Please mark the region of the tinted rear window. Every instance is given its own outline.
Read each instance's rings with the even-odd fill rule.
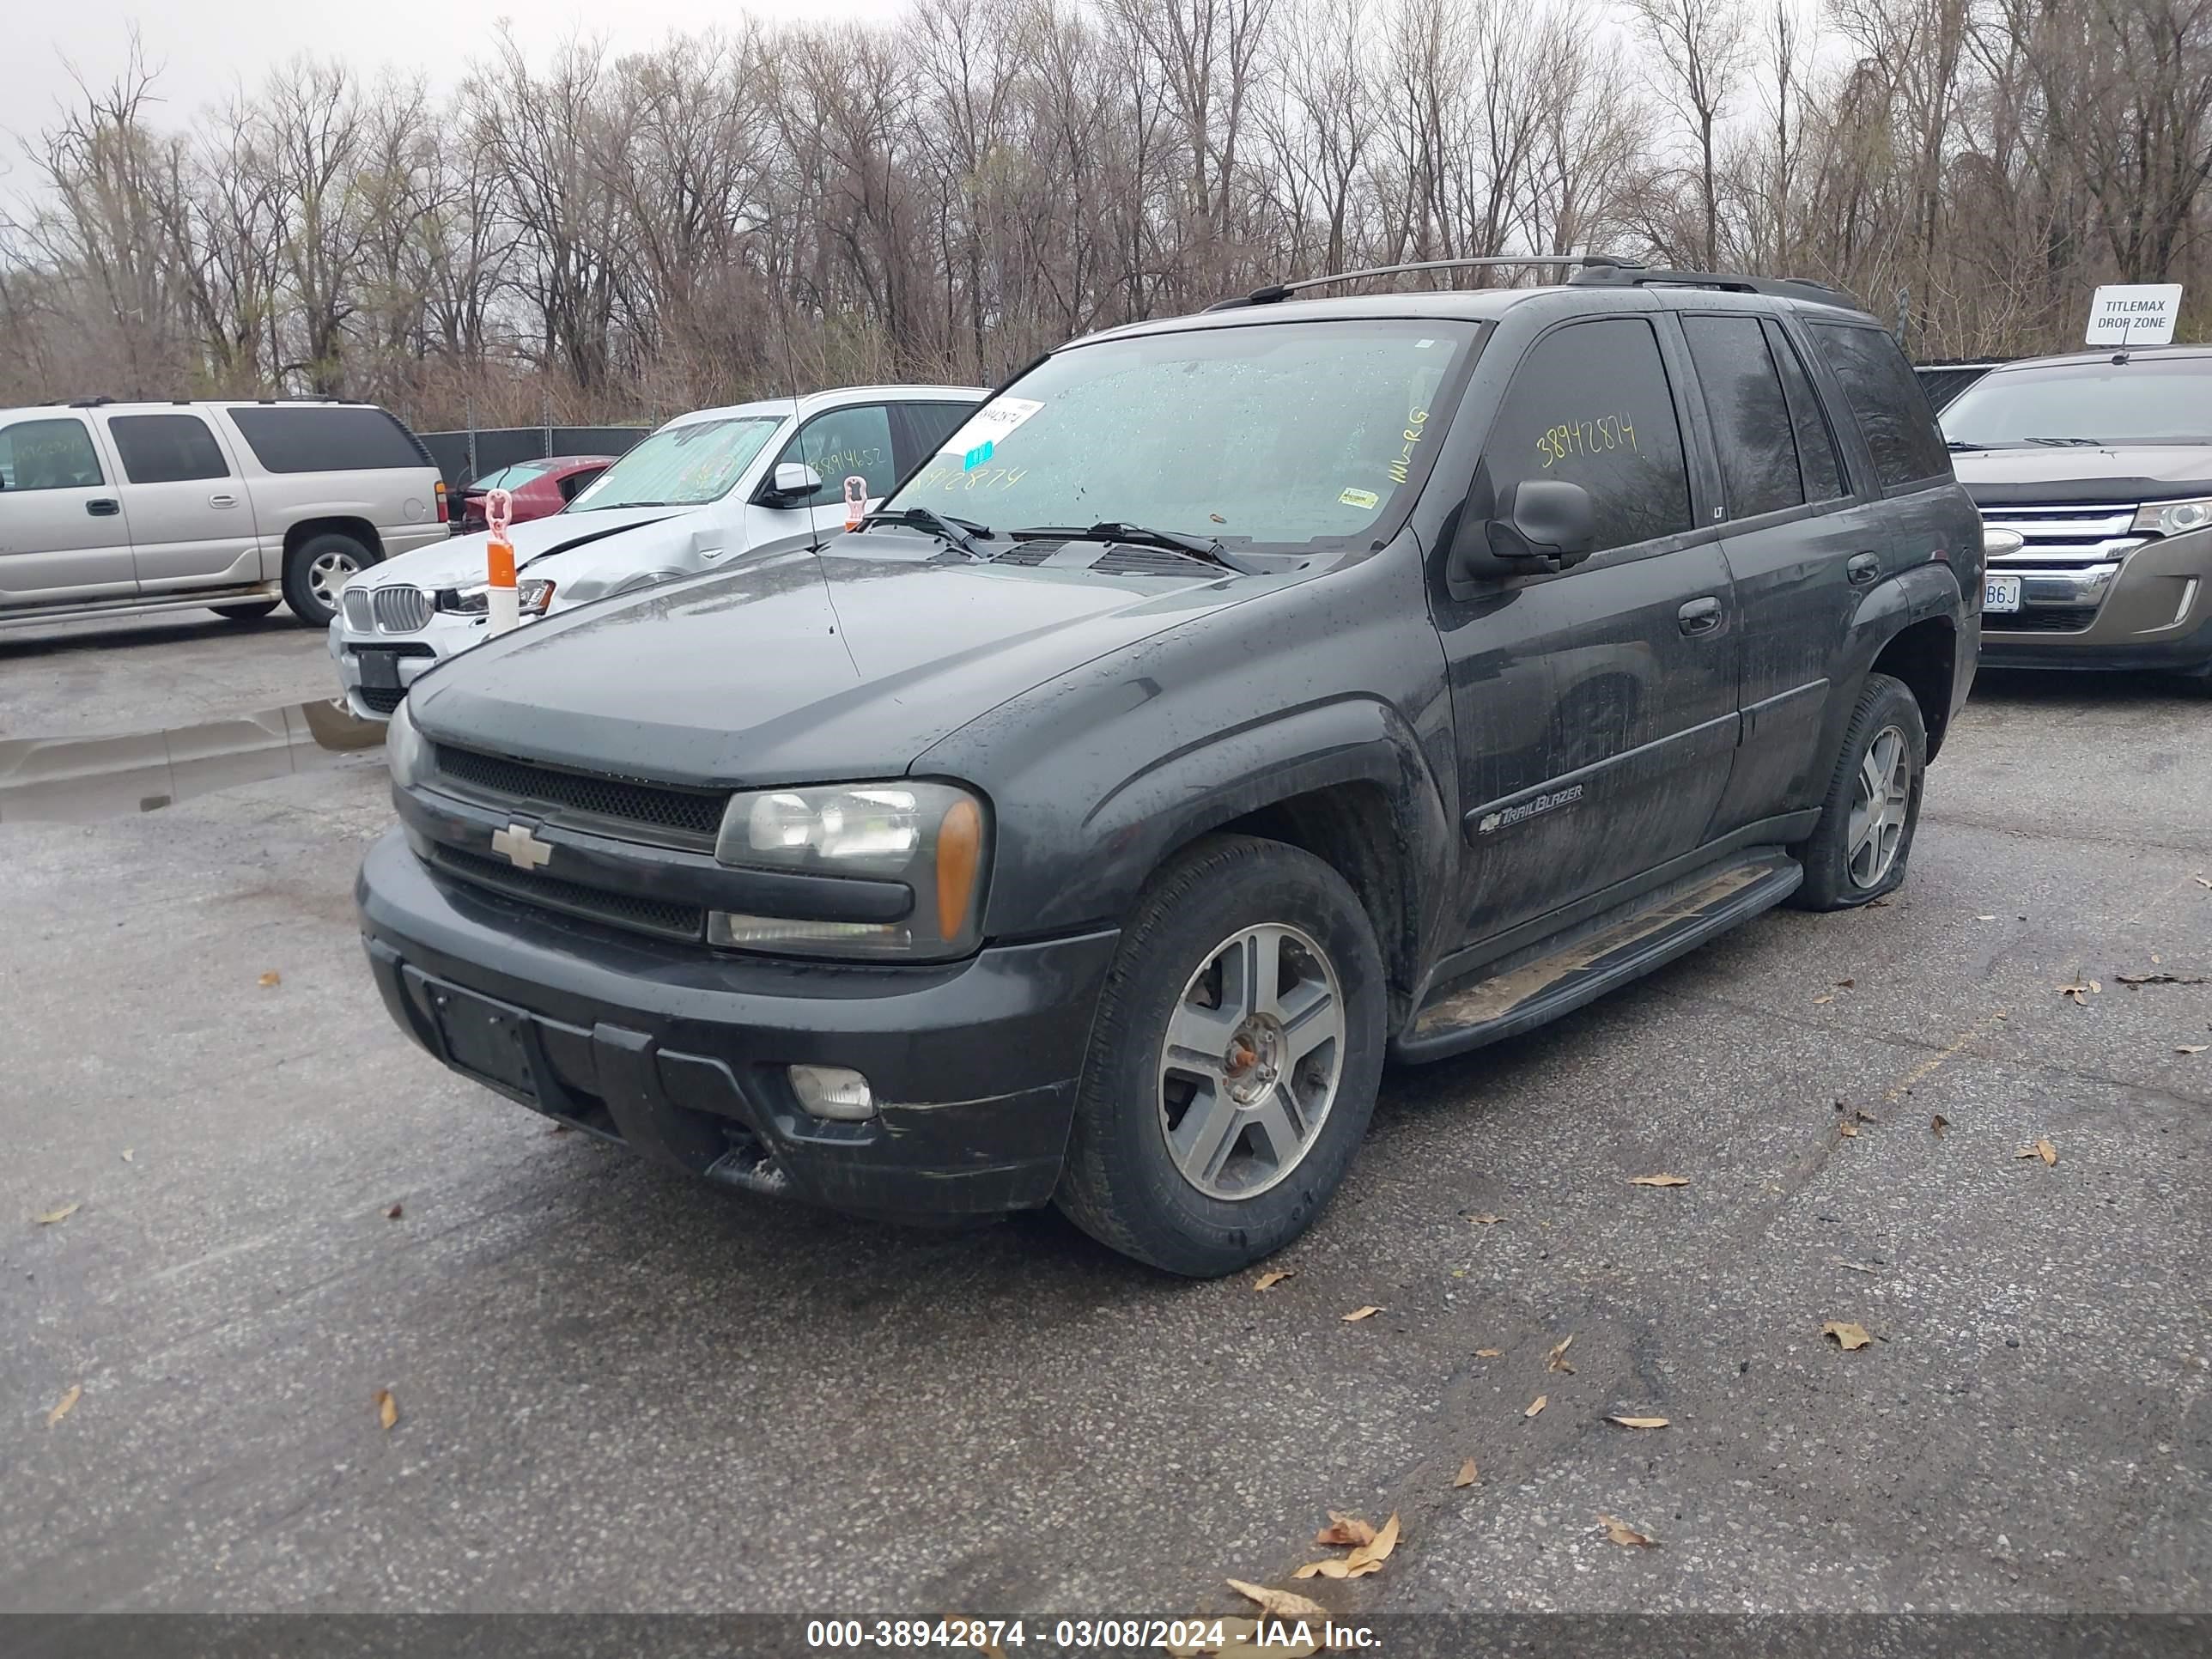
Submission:
[[[338,406],[230,406],[228,412],[262,465],[272,473],[422,468],[432,465],[411,434],[388,413],[375,408]]]
[[[1885,486],[1893,486],[1950,474],[1949,455],[1932,411],[1914,374],[1893,341],[1879,329],[1816,323],[1810,331],[1837,375]]]
[[[210,431],[200,416],[186,414],[118,416],[110,417],[109,427],[129,482],[143,483],[226,477],[230,471]]]

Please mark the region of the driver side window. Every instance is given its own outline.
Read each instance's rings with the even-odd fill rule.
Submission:
[[[1582,485],[1591,499],[1595,530],[1593,553],[1689,531],[1692,520],[1685,453],[1668,376],[1652,325],[1642,318],[1613,318],[1566,325],[1541,337],[1516,372],[1486,446],[1485,459],[1501,514],[1512,489],[1524,481],[1559,479]]]
[[[865,479],[866,496],[872,501],[887,495],[897,478],[889,412],[883,404],[866,404],[833,410],[814,416],[796,434],[780,459],[780,462],[799,462],[813,468],[822,477],[822,486],[811,497],[789,500],[788,506],[801,507],[842,503],[844,478],[854,475]]]
[[[0,489],[14,491],[99,487],[106,480],[89,434],[82,422],[73,417],[26,420],[0,428]]]

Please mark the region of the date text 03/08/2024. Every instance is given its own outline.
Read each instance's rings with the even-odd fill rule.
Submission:
[[[889,1650],[988,1653],[1036,1644],[1048,1651],[1164,1650],[1174,1656],[1245,1652],[1289,1655],[1346,1650],[1376,1651],[1380,1644],[1373,1630],[1363,1625],[1340,1625],[1328,1618],[1301,1619],[1267,1615],[1258,1618],[1121,1618],[1037,1620],[964,1618],[809,1620],[805,1634],[808,1648],[819,1650]]]

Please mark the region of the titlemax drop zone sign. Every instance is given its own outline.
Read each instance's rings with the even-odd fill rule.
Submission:
[[[2183,289],[2182,284],[2103,285],[2095,289],[2085,341],[2091,347],[2119,347],[2168,343],[2172,342]]]

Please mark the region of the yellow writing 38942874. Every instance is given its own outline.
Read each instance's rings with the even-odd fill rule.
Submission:
[[[1548,427],[1535,442],[1546,469],[1571,458],[1621,451],[1638,453],[1635,428],[1630,417],[1625,415],[1605,415],[1592,419]]]

